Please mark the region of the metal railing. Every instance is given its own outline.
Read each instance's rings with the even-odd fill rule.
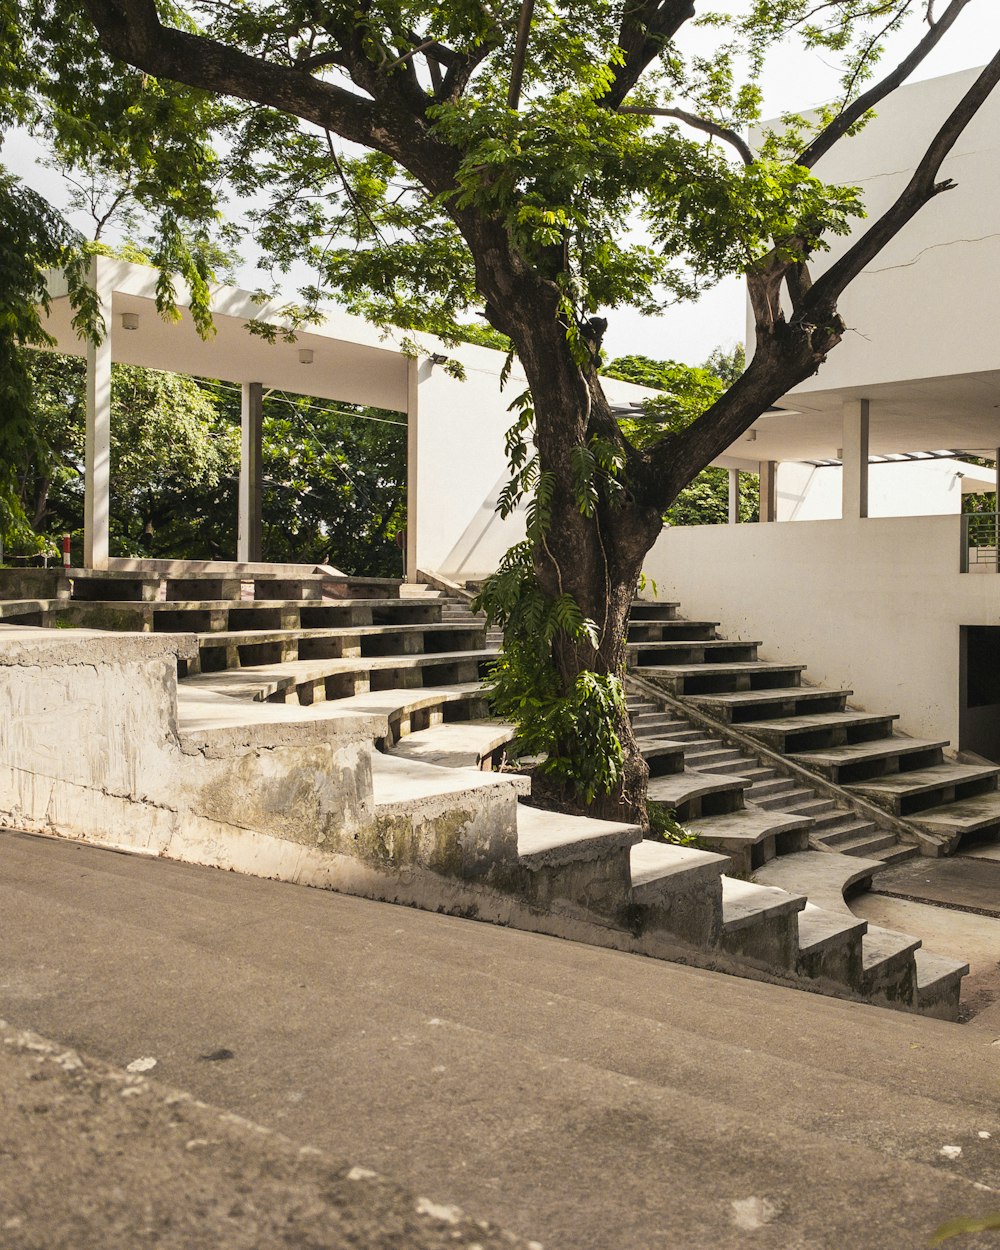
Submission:
[[[962,514],[961,573],[979,572],[1000,572],[1000,514],[994,513]]]

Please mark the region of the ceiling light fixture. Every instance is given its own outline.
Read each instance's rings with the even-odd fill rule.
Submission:
[[[124,330],[133,331],[138,330],[139,317],[137,313],[133,312],[123,312],[121,315],[121,325]]]
[[[314,353],[313,349],[307,348],[300,348],[298,352],[298,359],[301,364],[306,365],[312,364],[314,360]]]

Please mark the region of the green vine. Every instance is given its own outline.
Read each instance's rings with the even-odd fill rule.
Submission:
[[[516,751],[543,757],[537,771],[566,787],[586,804],[614,790],[622,778],[624,751],[614,727],[626,715],[624,687],[620,675],[582,670],[569,690],[565,689],[554,658],[554,645],[560,637],[597,651],[601,637],[596,623],[585,617],[574,597],[566,592],[552,597],[543,592],[536,575],[534,552],[541,547],[551,556],[544,538],[550,526],[554,476],[541,468],[538,454],[530,452],[528,437],[535,413],[528,390],[509,405],[517,418],[506,434],[506,451],[512,474],[498,501],[497,511],[506,518],[527,495],[526,540],[509,549],[496,572],[484,584],[473,606],[504,630],[503,651],[488,673],[488,693],[495,714],[517,725]],[[596,437],[573,448],[574,494],[581,514],[594,518],[600,498],[614,505],[623,488],[617,478],[624,466],[616,449]]]

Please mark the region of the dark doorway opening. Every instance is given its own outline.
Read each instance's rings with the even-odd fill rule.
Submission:
[[[961,692],[960,715],[960,749],[972,752],[1000,764],[1000,626],[963,626],[960,631],[961,643],[960,680]]]

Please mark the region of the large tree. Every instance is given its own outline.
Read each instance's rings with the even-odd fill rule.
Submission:
[[[620,691],[627,615],[645,554],[660,532],[663,514],[686,484],[786,391],[816,371],[843,336],[837,302],[846,287],[923,206],[953,184],[938,177],[942,162],[1000,77],[998,53],[941,125],[899,198],[812,281],[809,261],[862,210],[853,189],[825,185],[812,171],[824,154],[851,135],[939,42],[971,0],[733,0],[721,17],[696,0],[562,0],[501,6],[488,0],[302,0],[35,0],[47,92],[63,112],[107,111],[106,92],[137,89],[156,93],[178,111],[177,83],[191,88],[191,102],[222,101],[230,177],[257,210],[257,239],[285,262],[311,260],[319,279],[371,316],[445,332],[475,308],[512,343],[529,382],[509,444],[517,476],[506,504],[521,490],[532,490],[528,545],[509,557],[491,602],[506,624],[509,683],[525,679],[544,692],[551,779],[569,804],[590,798],[598,808],[643,814],[645,769],[630,731]],[[631,438],[616,420],[600,383],[600,312],[628,304],[649,310],[731,272],[745,274],[757,327],[752,362],[736,383],[696,414],[675,414]],[[843,96],[816,116],[791,121],[752,150],[743,136],[760,115],[759,77],[769,49],[788,38],[843,61]],[[926,21],[909,54],[881,78],[874,69],[885,36],[919,15]],[[179,159],[173,211],[205,184],[200,169]],[[684,53],[684,35],[699,22],[715,32],[715,48],[699,55]],[[86,13],[110,62],[87,49]]]

